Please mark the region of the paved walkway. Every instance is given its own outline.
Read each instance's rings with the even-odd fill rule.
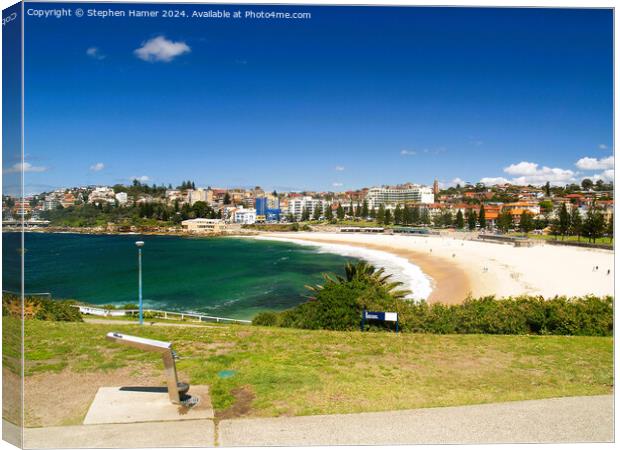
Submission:
[[[212,420],[190,420],[186,421],[99,425],[88,425],[26,429],[24,447],[29,448],[51,448],[84,447],[96,448],[184,446],[210,447],[215,445],[224,446],[268,446],[392,444],[490,443],[613,442],[613,396],[574,397],[455,407],[421,409],[389,412],[280,418],[226,420],[215,424]]]

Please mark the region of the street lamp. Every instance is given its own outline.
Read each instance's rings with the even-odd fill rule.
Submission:
[[[143,313],[142,290],[142,248],[144,245],[144,241],[136,241],[135,244],[138,248],[138,257],[139,277],[138,283],[139,291],[138,296],[139,294],[139,324],[142,325],[143,323]]]

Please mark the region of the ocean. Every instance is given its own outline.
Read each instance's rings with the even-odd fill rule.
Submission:
[[[344,263],[366,259],[378,267],[382,267],[419,293],[430,292],[430,285],[419,269],[405,260],[380,252],[330,244],[312,245],[295,243],[287,241],[229,237],[208,238],[144,235],[94,235],[67,233],[25,233],[25,278],[26,292],[50,292],[53,298],[73,299],[99,305],[137,303],[138,268],[135,241],[143,239],[143,298],[145,307],[178,311],[189,311],[229,318],[250,319],[259,312],[285,310],[306,301],[309,291],[303,286],[322,282],[322,272],[344,274]],[[18,291],[20,233],[3,233],[3,290]]]

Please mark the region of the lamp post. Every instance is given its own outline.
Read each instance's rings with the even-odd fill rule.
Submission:
[[[138,265],[139,271],[138,284],[139,306],[139,324],[142,325],[143,323],[143,312],[142,289],[142,248],[144,245],[144,241],[136,241],[135,244],[138,248]]]

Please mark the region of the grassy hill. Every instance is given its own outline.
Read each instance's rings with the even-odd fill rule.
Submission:
[[[105,333],[112,331],[171,341],[182,358],[177,364],[181,379],[195,385],[206,384],[211,387],[212,401],[218,417],[299,415],[361,412],[482,403],[551,397],[611,393],[613,386],[613,339],[604,337],[397,334],[299,330],[238,325],[211,325],[199,327],[145,326],[122,324],[95,324],[28,320],[25,325],[27,422],[31,425],[80,423],[98,387],[128,384],[163,383],[162,364],[158,356],[123,347],[105,340]],[[59,396],[67,396],[60,388],[64,382],[74,387],[73,399],[58,412]],[[16,319],[4,317],[5,339],[20,326]],[[5,341],[5,364],[14,365],[10,343]],[[232,377],[223,378],[218,374],[224,370],[236,371]],[[28,403],[28,395],[37,396]]]

